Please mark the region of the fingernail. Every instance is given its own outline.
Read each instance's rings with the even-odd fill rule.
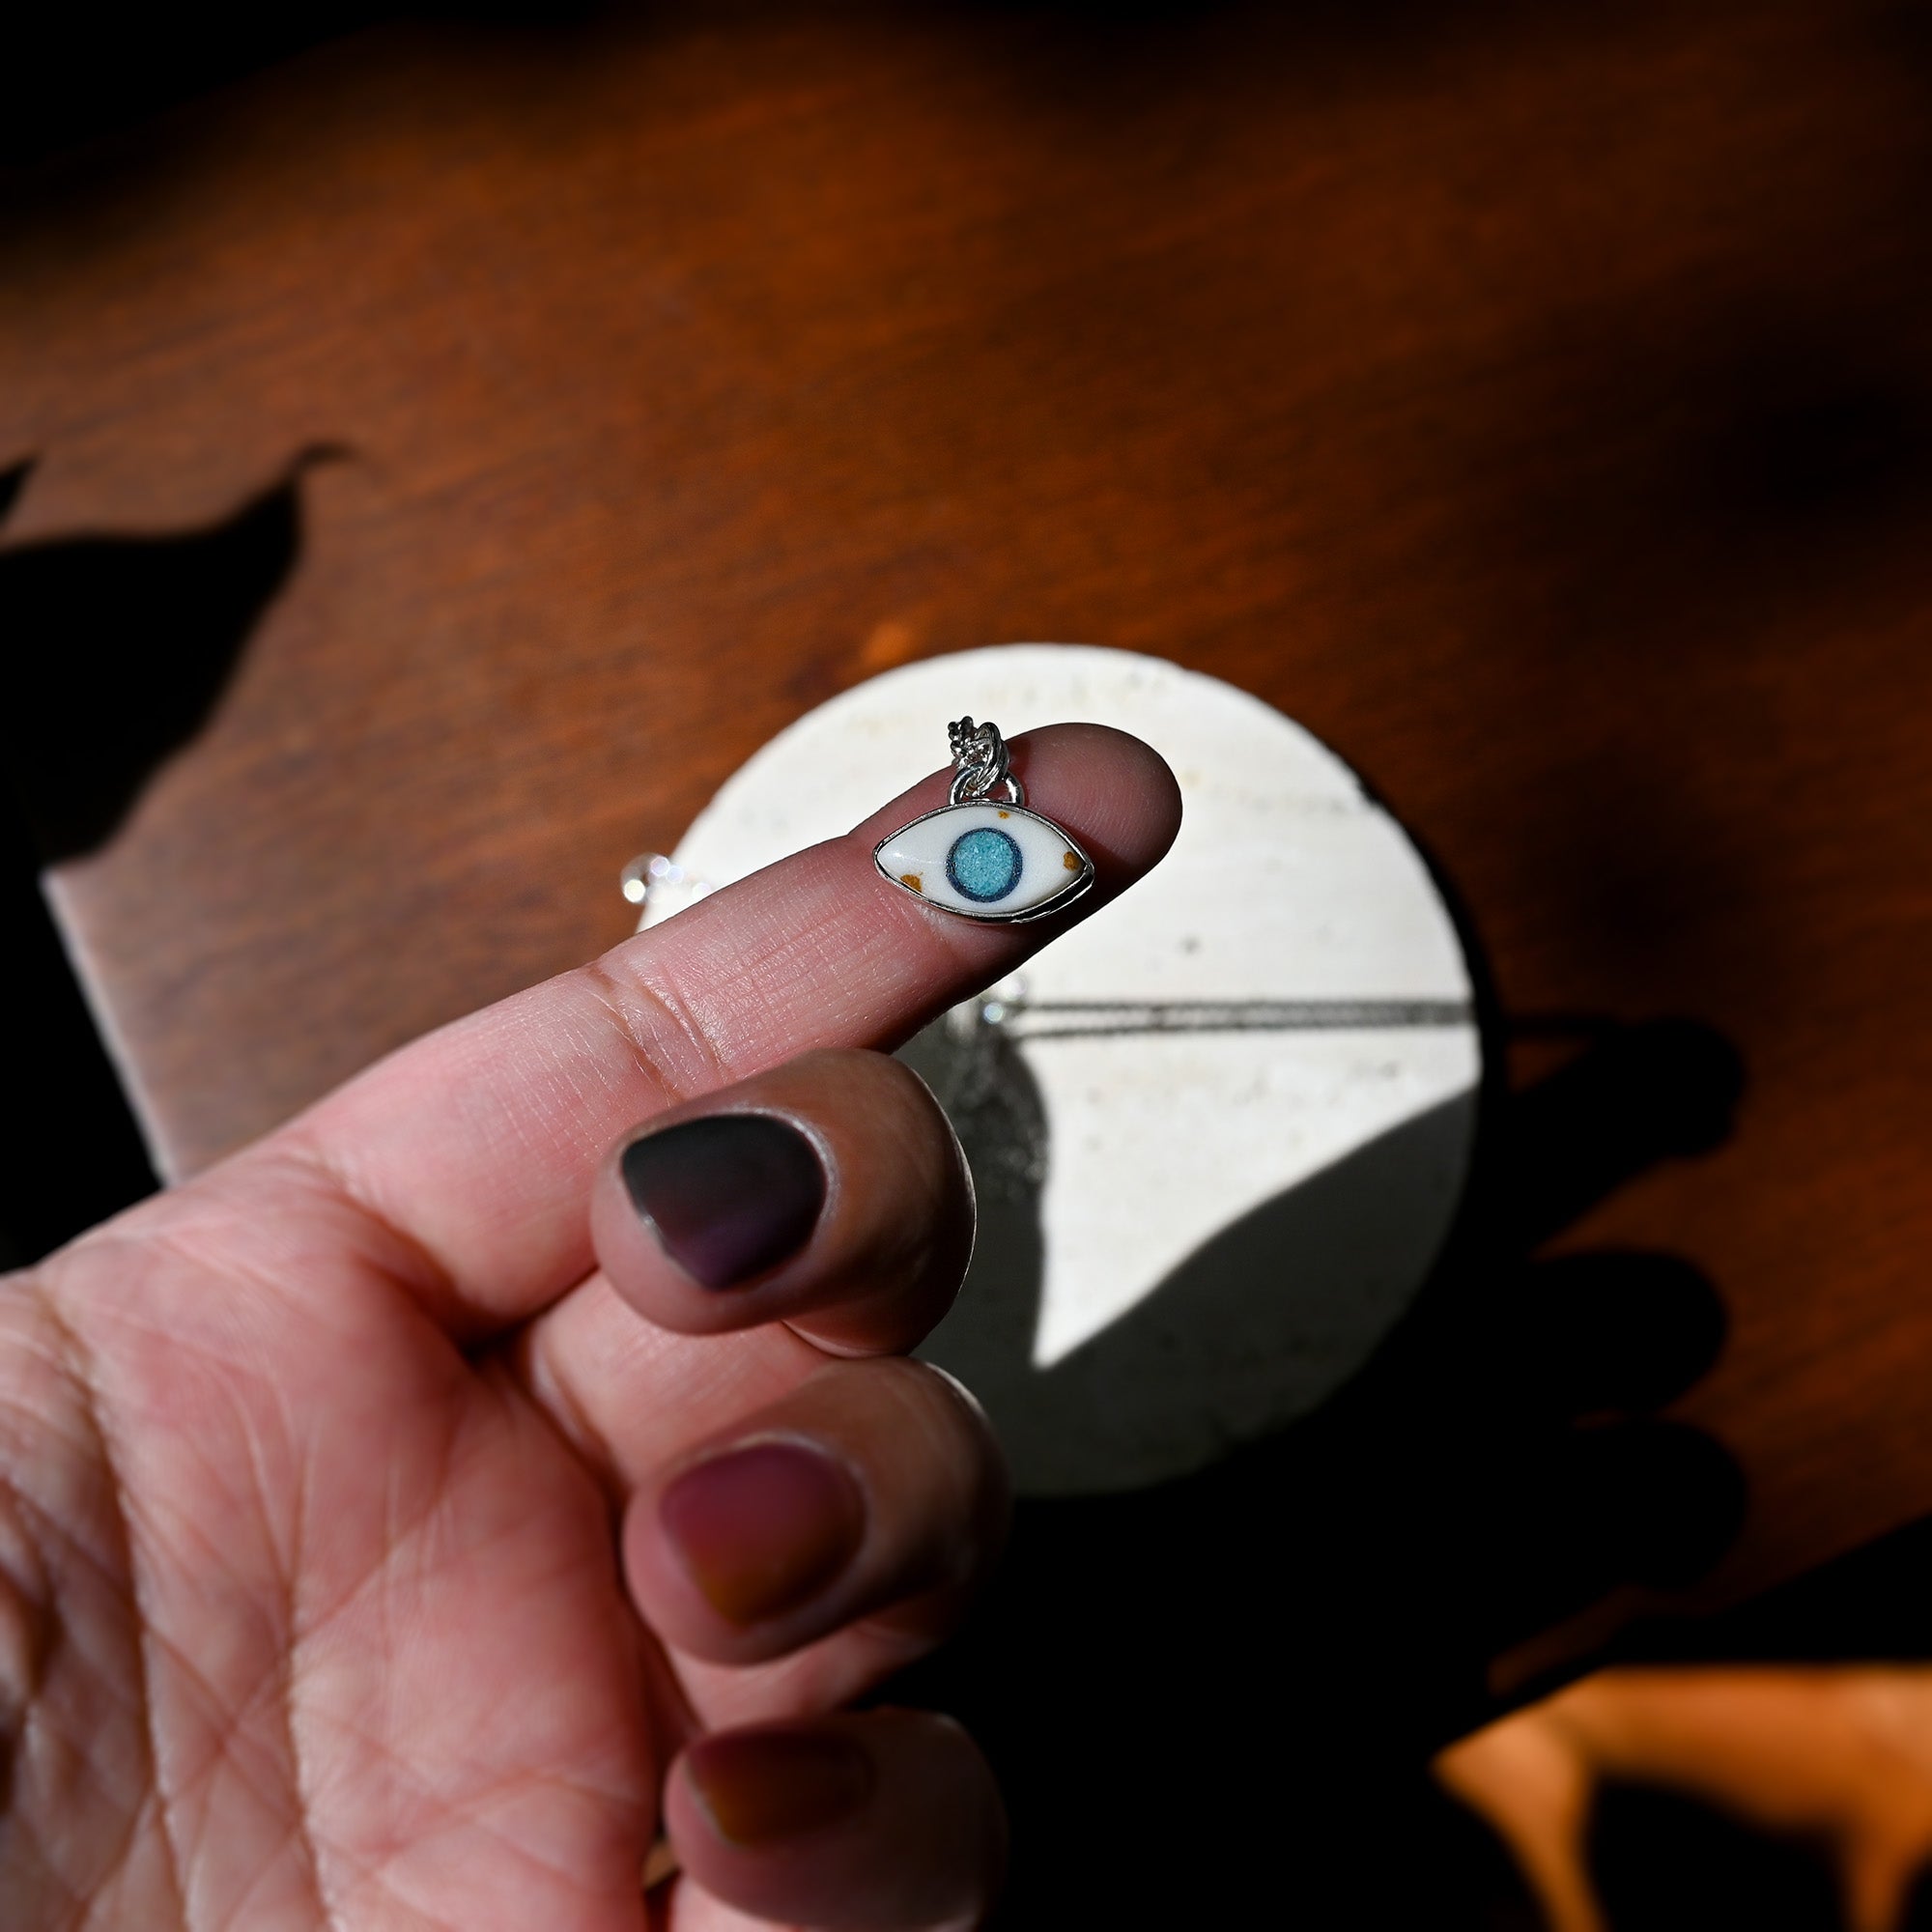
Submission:
[[[821,1730],[769,1728],[755,1731],[715,1734],[698,1740],[686,1751],[686,1772],[697,1800],[722,1837],[740,1846],[761,1845],[824,1828],[857,1812],[871,1796],[876,1777],[870,1758],[858,1745],[839,1733]]]
[[[707,1289],[727,1289],[768,1272],[803,1247],[814,1229],[827,1193],[825,1174],[815,1150],[804,1134],[785,1121],[760,1114],[729,1113],[696,1118],[646,1135],[625,1148],[620,1165],[628,1195],[673,1263]]]
[[[829,1455],[800,1442],[765,1441],[711,1457],[673,1478],[659,1499],[660,1522],[695,1584],[719,1614],[743,1627],[783,1614],[810,1601],[845,1568],[857,1551],[865,1532],[865,1504],[854,1478]]]

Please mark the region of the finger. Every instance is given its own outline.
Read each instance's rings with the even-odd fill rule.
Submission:
[[[615,1507],[696,1443],[729,1431],[741,1418],[774,1402],[825,1366],[824,1353],[781,1323],[725,1337],[678,1336],[640,1320],[598,1275],[517,1333],[508,1365],[529,1397],[602,1481]],[[707,1724],[748,1722],[821,1711],[849,1701],[927,1653],[955,1624],[961,1605],[951,1592],[936,1601],[900,1604],[762,1665],[713,1664],[684,1651],[676,1659],[677,1677],[693,1708]],[[676,1402],[663,1400],[665,1389],[677,1390]]]
[[[701,1729],[811,1717],[854,1703],[892,1677],[925,1658],[958,1627],[968,1598],[957,1591],[944,1593],[944,1604],[918,1598],[838,1630],[830,1636],[764,1663],[749,1665],[715,1663],[680,1651],[671,1663],[686,1707]]]
[[[954,1001],[1000,975],[1148,869],[1167,848],[1179,825],[1179,792],[1164,763],[1137,739],[1098,727],[1068,724],[1015,739],[1014,761],[1037,809],[1065,825],[1096,862],[1096,888],[1065,914],[1020,926],[984,925],[948,916],[881,879],[870,858],[875,841],[942,799],[946,779],[931,778],[846,837],[810,848],[708,897],[591,964],[428,1037],[349,1085],[266,1145],[255,1157],[303,1167],[403,1238],[417,1262],[409,1283],[441,1320],[470,1337],[529,1315],[584,1275],[592,1260],[583,1200],[599,1162],[619,1132],[668,1106],[824,1045],[892,1048]]]
[[[934,1621],[952,1622],[995,1558],[1006,1530],[1008,1492],[1004,1463],[982,1414],[952,1380],[919,1362],[888,1359],[827,1364],[785,1397],[679,1459],[638,1492],[626,1511],[623,1548],[627,1579],[645,1619],[671,1647],[719,1662],[748,1663],[784,1655],[886,1607],[915,1598]]]
[[[951,1306],[972,1251],[973,1203],[968,1170],[950,1123],[918,1076],[888,1055],[849,1049],[815,1052],[662,1114],[609,1157],[593,1190],[592,1232],[605,1277],[635,1308],[661,1326],[691,1333],[715,1333],[781,1320],[841,1353],[905,1351],[924,1336]]]
[[[696,1443],[727,1433],[744,1417],[781,1399],[826,1365],[824,1353],[781,1323],[723,1338],[682,1336],[639,1321],[599,1274],[517,1333],[507,1363],[529,1397],[602,1481],[616,1507]],[[923,1656],[954,1627],[963,1605],[962,1593],[942,1591],[846,1625],[831,1635],[760,1665],[718,1664],[679,1651],[675,1673],[692,1708],[708,1726],[816,1713],[849,1701]],[[676,1389],[676,1402],[663,1400],[665,1389]]]
[[[992,1900],[1005,1868],[1005,1817],[990,1773],[967,1734],[943,1717],[901,1711],[880,1711],[707,1735],[691,1746],[673,1768],[666,1787],[666,1829],[689,1879],[713,1896],[755,1918],[816,1927],[918,1928],[975,1920]]]

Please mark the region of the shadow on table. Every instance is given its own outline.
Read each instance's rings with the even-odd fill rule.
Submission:
[[[318,445],[299,454],[274,482],[213,525],[156,534],[89,533],[0,547],[0,622],[8,641],[0,666],[0,716],[6,717],[5,749],[34,839],[47,865],[82,856],[110,839],[156,768],[204,727],[266,609],[284,587],[300,554],[300,479],[307,469],[343,452]],[[0,475],[0,519],[27,483],[33,465],[24,462]]]
[[[1626,1581],[1687,1584],[1725,1549],[1743,1517],[1743,1476],[1714,1440],[1653,1413],[1705,1373],[1724,1335],[1719,1298],[1693,1264],[1672,1255],[1616,1251],[1534,1260],[1534,1250],[1657,1161],[1707,1151],[1725,1138],[1744,1076],[1736,1051],[1711,1028],[1685,1020],[1634,1025],[1581,1019],[1520,1026],[1573,1041],[1575,1058],[1522,1094],[1492,1102],[1467,1211],[1414,1310],[1363,1372],[1319,1411],[1193,1475],[1128,1493],[1021,1501],[1006,1567],[962,1639],[891,1687],[891,1697],[948,1708],[973,1728],[998,1768],[1015,1818],[1015,1867],[1003,1925],[1260,1923],[1445,1923],[1438,1875],[1403,1854],[1405,1824],[1440,1816],[1423,1776],[1431,1750],[1488,1713],[1485,1665],[1499,1650]],[[1294,1224],[1278,1204],[1240,1241]],[[1315,1179],[1321,1190],[1351,1187],[1348,1160]]]
[[[1753,1932],[1847,1932],[1836,1873],[1821,1849],[1799,1836],[1777,1837],[1734,1820],[1716,1807],[1682,1794],[1645,1785],[1611,1782],[1598,1796],[1587,1830],[1587,1856],[1609,1932],[1701,1932],[1716,1926],[1751,1927]]]
[[[214,524],[160,533],[91,533],[0,546],[0,750],[14,797],[0,796],[0,911],[16,999],[35,1023],[18,1031],[9,1057],[11,1105],[0,1137],[0,1266],[31,1261],[154,1188],[156,1176],[39,890],[40,867],[91,853],[110,838],[157,769],[207,724],[265,611],[282,591],[301,554],[301,476],[331,452],[318,447],[295,457],[280,476]],[[0,470],[0,526],[31,483],[31,461]]]
[[[240,10],[208,0],[163,9],[94,1],[90,5],[16,10],[9,24],[7,59],[0,67],[0,168],[16,167],[120,133],[182,103],[311,47],[384,21],[401,18],[440,19],[476,26],[561,28],[597,11],[581,0],[459,0],[404,7],[376,0],[292,0],[273,8]]]
[[[1201,1466],[1317,1406],[1360,1367],[1406,1308],[1449,1224],[1468,1167],[1480,1096],[1471,1086],[1377,1134],[1214,1231],[1104,1326],[1048,1362],[1038,1360],[1045,1275],[1043,1191],[1051,1159],[1048,1113],[1029,1062],[995,1001],[958,1008],[902,1050],[959,1130],[975,1178],[979,1212],[974,1263],[956,1305],[919,1352],[963,1379],[987,1408],[1023,1493],[1052,1495],[1133,1491]],[[1127,1009],[1141,1021],[1104,1031],[1173,1033],[1187,1020],[1222,1039],[1317,1030],[1358,1015],[1360,1003],[1297,1002],[1264,1013],[1265,1003],[1234,1003],[1239,1018],[1208,1006]],[[1072,1034],[1025,1035],[1032,1051],[1055,1053]],[[1467,1029],[1469,1009],[1457,1004],[1436,1024]],[[1121,1204],[1149,1224],[1148,1203]]]

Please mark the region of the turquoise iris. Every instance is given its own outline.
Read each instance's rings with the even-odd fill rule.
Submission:
[[[953,842],[947,855],[947,876],[955,889],[966,898],[984,904],[1007,896],[1018,882],[1022,868],[1022,855],[1016,842],[1008,834],[984,825],[965,833]]]

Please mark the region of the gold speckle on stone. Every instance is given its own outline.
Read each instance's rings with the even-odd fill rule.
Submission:
[[[900,882],[914,893],[923,895],[923,875],[916,873],[908,873],[900,875]]]
[[[1063,855],[1063,863],[1066,870],[1077,872],[1081,869],[1081,862],[1077,854],[1068,848]]]

